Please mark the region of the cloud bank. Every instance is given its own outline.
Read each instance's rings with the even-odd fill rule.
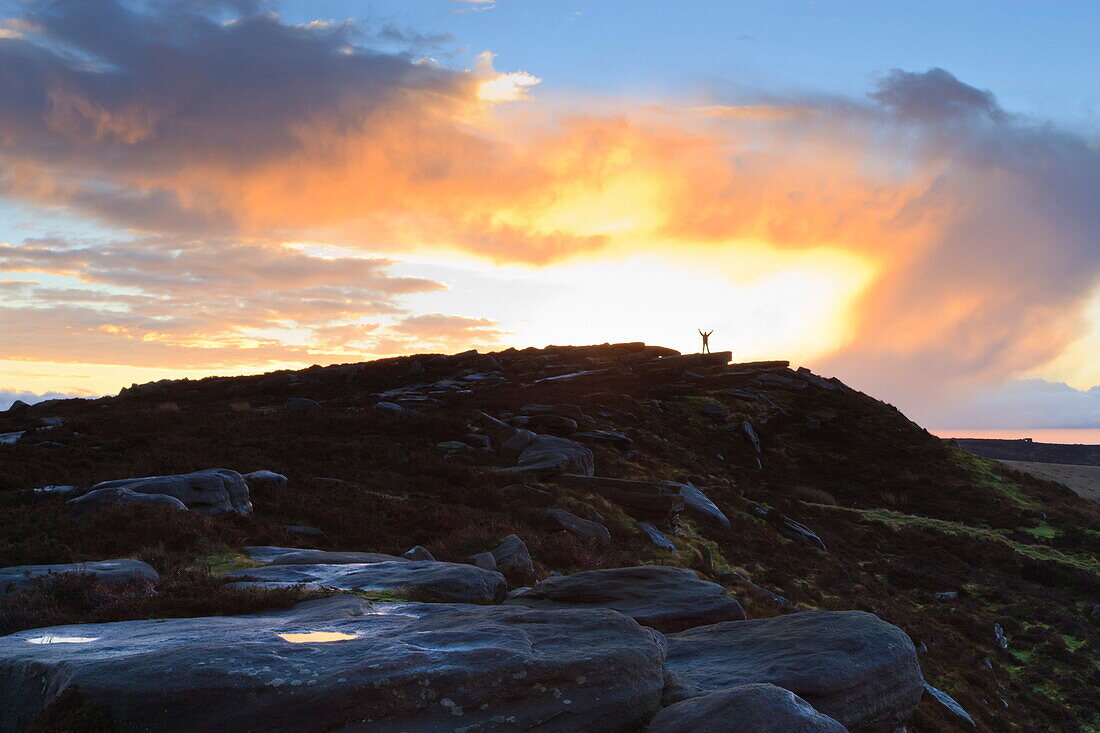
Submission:
[[[0,40],[0,192],[7,197],[76,211],[133,232],[125,242],[30,241],[0,248],[0,270],[69,276],[89,285],[78,293],[25,282],[7,284],[0,348],[20,358],[63,359],[75,343],[97,359],[194,366],[274,359],[316,360],[354,348],[396,349],[500,341],[505,333],[479,315],[403,314],[400,297],[441,287],[439,283],[387,275],[387,259],[321,259],[287,242],[325,242],[374,253],[455,250],[500,262],[543,266],[654,249],[674,257],[679,246],[703,247],[715,258],[733,257],[749,241],[791,251],[842,250],[866,259],[876,273],[849,313],[849,337],[813,363],[877,395],[902,403],[916,395],[940,401],[1035,370],[1059,354],[1086,329],[1080,314],[1100,275],[1100,153],[1094,140],[1004,111],[990,92],[967,85],[944,70],[892,71],[862,99],[767,96],[635,104],[628,101],[548,103],[523,98],[537,80],[520,72],[499,74],[487,56],[472,70],[453,69],[420,58],[424,36],[371,33],[350,23],[291,25],[248,4],[178,2],[149,7],[111,0],[35,1]],[[295,345],[274,334],[280,328],[305,332]]]

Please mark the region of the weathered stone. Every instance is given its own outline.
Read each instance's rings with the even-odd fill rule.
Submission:
[[[602,609],[543,611],[505,606],[426,604],[374,604],[359,598],[340,596],[301,604],[289,610],[247,616],[150,620],[57,627],[20,632],[0,638],[0,729],[21,731],[41,709],[75,684],[86,702],[106,706],[120,729],[161,732],[354,730],[363,733],[466,730],[608,731],[614,733],[636,729],[657,709],[663,683],[661,642],[653,633],[616,613]]]
[[[487,571],[498,571],[497,563],[493,554],[489,552],[482,552],[470,557],[470,561],[474,566]]]
[[[509,599],[508,603],[536,608],[610,608],[633,618],[640,623],[666,633],[673,633],[701,625],[746,619],[745,612],[737,601],[729,597],[722,586],[701,580],[690,570],[663,566],[641,566],[578,572],[570,575],[547,578],[521,594]]]
[[[730,529],[730,519],[697,487],[690,484],[676,484],[668,482],[672,485],[678,487],[680,496],[684,499],[686,513],[695,519],[721,529]]]
[[[963,707],[949,695],[945,692],[927,683],[924,684],[924,690],[935,700],[939,703],[957,718],[960,723],[965,723],[972,727],[976,727],[976,723]]]
[[[245,516],[253,512],[248,487],[243,477],[235,471],[224,469],[208,469],[187,474],[159,476],[114,480],[96,484],[92,489],[123,488],[142,494],[163,494],[177,498],[186,505],[188,509],[198,514],[210,515],[234,511]]]
[[[655,527],[651,523],[639,521],[636,525],[653,545],[661,549],[676,551],[676,546]]]
[[[427,594],[443,602],[493,603],[502,601],[507,593],[507,583],[500,573],[487,571],[472,565],[440,562],[402,560],[367,564],[270,565],[233,572],[223,577],[238,587],[281,587],[301,585],[317,588],[332,588],[343,590],[384,591],[409,590]]]
[[[905,632],[868,613],[815,611],[777,617],[704,626],[668,636],[669,652],[666,664],[671,676],[665,699],[671,703],[739,685],[757,682],[776,684],[804,698],[819,711],[834,718],[853,731],[894,731],[911,713],[921,698],[924,683],[913,644]]]
[[[289,486],[289,482],[286,476],[267,470],[260,470],[242,475],[250,491],[250,496],[271,497],[276,497]]]
[[[406,413],[410,411],[398,404],[388,401],[380,401],[375,404],[372,409],[377,412],[388,413]]]
[[[94,490],[75,498],[68,500],[70,514],[76,518],[112,506],[166,506],[176,510],[187,511],[188,507],[177,498],[163,494],[142,494],[123,488],[108,488]]]
[[[139,580],[154,584],[159,582],[159,575],[153,567],[142,561],[131,559],[113,559],[100,561],[61,564],[16,566],[0,568],[0,597],[6,595],[9,591],[32,586],[35,582],[48,576],[66,573],[76,573],[94,576],[97,581],[108,584]]]
[[[531,582],[534,578],[534,565],[526,545],[518,535],[512,534],[505,537],[498,546],[491,551],[496,563],[496,569],[500,570],[505,576],[514,582],[519,583]]]
[[[380,553],[358,552],[338,552],[315,549],[293,548],[273,546],[247,546],[242,549],[252,560],[269,565],[365,564],[383,562],[408,562],[406,558]]]
[[[567,511],[560,509],[550,509],[543,512],[541,517],[546,524],[565,530],[577,535],[591,537],[610,542],[611,536],[606,527],[595,522],[583,519]]]
[[[762,451],[762,445],[759,437],[751,423],[746,420],[742,422],[742,430],[746,437],[752,444],[755,450],[759,455]]]
[[[402,557],[409,560],[418,561],[429,561],[433,562],[437,560],[430,551],[419,545],[414,546],[414,547],[402,554]]]
[[[645,733],[723,733],[734,730],[738,733],[847,733],[847,729],[837,721],[816,711],[809,703],[788,690],[769,684],[746,684],[680,702],[663,709],[651,721]]]
[[[804,525],[789,518],[784,515],[781,519],[781,532],[786,536],[794,540],[810,546],[815,547],[823,551],[827,551],[827,547],[823,540],[813,531]]]
[[[299,397],[288,397],[284,404],[284,409],[291,410],[313,410],[322,408],[319,402],[309,398]]]
[[[660,527],[668,527],[674,525],[678,515],[685,508],[685,500],[680,494],[679,487],[668,483],[630,480],[586,475],[563,474],[553,478],[553,483],[595,493],[615,503],[636,519],[652,522]]]

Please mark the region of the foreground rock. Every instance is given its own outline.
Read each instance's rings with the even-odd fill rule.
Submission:
[[[673,702],[748,683],[771,683],[789,690],[804,698],[817,710],[832,717],[853,731],[893,731],[910,715],[922,696],[924,683],[913,644],[903,631],[871,614],[856,611],[840,612],[801,612],[774,618],[703,626],[666,637],[669,645],[667,666],[672,676],[665,700]]]
[[[187,474],[171,475],[114,480],[96,484],[92,489],[124,488],[139,494],[166,495],[178,499],[190,510],[198,514],[209,515],[233,512],[247,516],[252,510],[248,486],[244,478],[235,471],[224,469],[208,469]]]
[[[224,576],[235,587],[283,587],[303,584],[310,587],[357,591],[409,591],[430,596],[438,601],[465,603],[495,603],[503,601],[507,593],[507,586],[503,575],[470,565],[441,562],[400,560],[402,561],[361,564],[272,565],[233,572]]]
[[[539,729],[548,733],[631,730],[644,722],[658,706],[663,682],[661,644],[654,634],[615,612],[599,610],[549,612],[503,606],[420,604],[373,604],[362,599],[344,596],[303,603],[287,611],[246,616],[139,621],[35,629],[0,638],[0,730],[22,730],[37,711],[75,684],[87,701],[107,706],[121,729],[149,731],[311,731],[349,728],[363,732]]]
[[[769,684],[747,684],[680,702],[664,709],[657,714],[646,729],[646,733],[723,733],[734,730],[738,733],[846,733],[846,728],[835,720],[818,712],[807,702],[788,690]],[[736,728],[731,727],[731,721],[736,721]]]
[[[0,568],[0,597],[6,595],[9,591],[32,586],[35,582],[48,576],[67,573],[76,573],[94,576],[97,581],[104,583],[118,583],[139,580],[154,584],[159,582],[159,575],[153,567],[142,561],[130,559],[112,559],[92,562],[61,564],[17,566]]]
[[[666,633],[673,633],[697,626],[746,619],[745,612],[737,601],[729,597],[722,586],[699,579],[688,569],[663,566],[642,566],[638,567],[586,571],[547,579],[508,600],[509,604],[545,609],[607,607],[631,617],[639,623]]]
[[[410,559],[381,553],[355,552],[342,552],[272,546],[247,546],[242,549],[253,561],[271,565],[343,564],[366,564],[384,562],[408,562]]]

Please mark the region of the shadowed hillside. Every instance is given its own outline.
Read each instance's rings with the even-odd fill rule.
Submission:
[[[514,533],[523,539],[533,563],[506,573],[512,587],[578,571],[644,565],[680,566],[727,588],[752,620],[814,609],[867,611],[903,629],[914,641],[926,681],[955,698],[983,731],[1090,731],[1100,729],[1098,649],[1100,582],[1100,507],[1057,485],[1036,479],[938,440],[892,407],[841,383],[775,362],[727,365],[728,354],[680,356],[662,348],[623,344],[408,357],[247,377],[157,382],[133,387],[114,398],[49,402],[0,414],[0,494],[0,567],[135,557],[159,570],[162,583],[155,595],[126,583],[109,586],[66,575],[0,598],[0,633],[67,623],[238,613],[283,608],[324,593],[313,590],[226,587],[219,577],[259,565],[240,551],[247,545],[401,554],[419,544],[438,560],[467,563]],[[267,470],[287,476],[286,485],[250,483],[253,513],[207,516],[155,506],[116,506],[74,517],[65,502],[102,480],[186,473],[217,466],[242,473]],[[571,478],[497,444],[499,432],[518,428],[580,444],[591,452],[595,476],[698,486],[728,520],[728,527],[673,501],[661,486],[604,482],[582,475]],[[39,715],[39,726],[108,726],[110,714],[71,695]],[[906,725],[910,731],[956,731],[960,720],[927,693]],[[566,530],[547,508],[605,527],[611,540]],[[32,491],[60,484],[71,491]]]

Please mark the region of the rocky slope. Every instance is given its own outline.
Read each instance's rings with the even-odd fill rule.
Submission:
[[[700,730],[737,718],[744,730],[1097,731],[1100,512],[1094,503],[938,440],[889,406],[835,381],[781,363],[729,364],[729,354],[684,355],[642,343],[410,357],[262,375],[139,384],[115,398],[16,406],[0,420],[0,641],[0,730],[190,730],[197,726],[231,730]]]

